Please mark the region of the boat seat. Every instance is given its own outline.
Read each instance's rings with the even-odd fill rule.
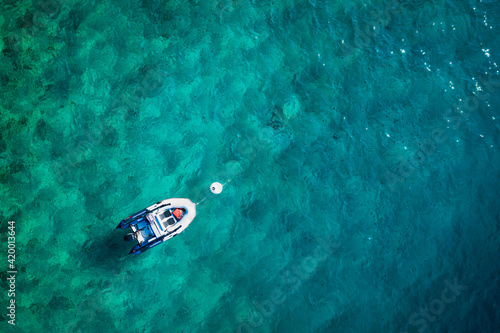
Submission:
[[[175,221],[174,217],[169,217],[163,224],[165,228],[167,228],[175,224],[176,223],[176,219]]]
[[[169,209],[165,210],[162,214],[161,212],[160,217],[162,220],[168,218],[172,216],[171,211]]]
[[[161,219],[163,222],[163,227],[166,228],[167,228],[173,225],[177,222],[170,210],[167,210],[160,214]]]

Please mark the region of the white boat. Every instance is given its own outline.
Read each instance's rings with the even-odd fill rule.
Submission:
[[[133,247],[129,254],[139,254],[165,241],[174,237],[182,232],[186,229],[196,216],[196,206],[191,200],[184,198],[172,198],[158,202],[124,219],[120,223],[116,228],[119,229],[131,228],[132,232],[123,237],[126,241],[137,240],[138,244]]]

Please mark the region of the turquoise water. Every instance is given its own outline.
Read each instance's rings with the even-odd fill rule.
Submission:
[[[1,4],[1,110],[0,169],[2,261],[2,332],[499,332],[500,176],[499,1],[176,1],[5,1]],[[133,244],[123,242],[123,232],[114,230],[121,219],[155,202],[170,197],[185,197],[199,203],[195,221],[179,236],[138,256],[127,256]],[[15,221],[16,297],[7,294],[8,221]],[[6,308],[12,298],[16,300],[15,326],[9,324]],[[213,181],[228,182],[219,196],[210,193],[209,186]]]

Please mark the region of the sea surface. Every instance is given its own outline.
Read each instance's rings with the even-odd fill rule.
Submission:
[[[0,6],[0,193],[2,313],[1,332],[409,332],[500,332],[500,32],[500,1],[398,0],[273,1],[245,0],[137,1],[3,0]],[[123,241],[124,231],[115,229],[120,220],[160,200],[173,197],[188,198],[197,203],[197,216],[184,233],[138,256],[127,255],[134,244]],[[222,194],[211,194],[209,185],[216,181],[225,185]],[[15,250],[15,260],[8,265],[8,244]],[[15,320],[7,316],[12,299],[15,303]],[[15,240],[8,238],[13,229]]]

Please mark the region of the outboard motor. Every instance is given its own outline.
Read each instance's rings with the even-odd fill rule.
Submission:
[[[126,235],[125,234],[124,239],[126,241],[131,241],[137,238],[135,234],[136,233],[130,233]]]

